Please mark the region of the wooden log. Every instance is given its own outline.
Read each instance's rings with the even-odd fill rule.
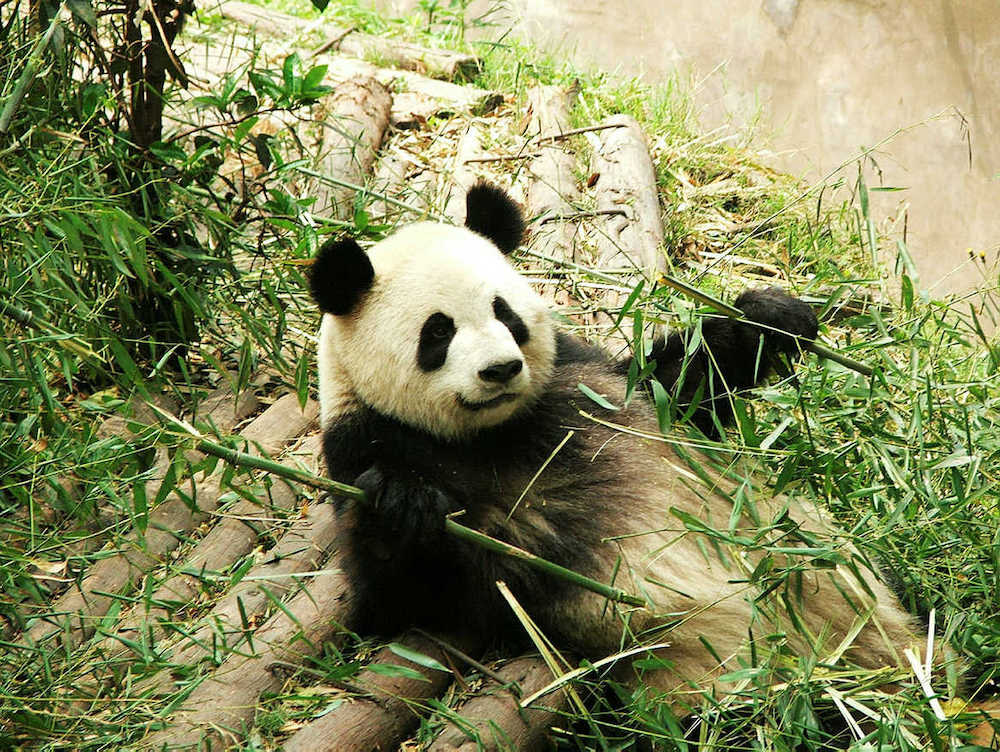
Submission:
[[[528,165],[529,180],[526,198],[528,216],[534,220],[530,227],[532,248],[548,255],[571,261],[576,260],[574,238],[578,229],[574,224],[557,220],[562,216],[575,212],[580,196],[576,178],[576,159],[573,153],[567,150],[562,142],[550,140],[539,148],[538,155]],[[529,90],[527,94],[530,113],[528,132],[530,136],[562,132],[569,128],[571,112],[577,91],[557,86],[538,86]]]
[[[522,711],[518,699],[508,687],[489,679],[489,684],[455,711],[464,720],[460,726],[450,722],[425,752],[499,752],[503,750],[517,750],[529,752],[546,748],[549,728],[569,705],[564,692],[551,693],[543,702]],[[514,660],[499,669],[498,673],[510,684],[516,683],[525,697],[547,685],[552,680],[552,673],[542,660],[536,657],[523,657]]]
[[[333,177],[358,186],[365,185],[369,180],[377,151],[381,145],[389,120],[392,97],[386,86],[370,76],[359,76],[339,84],[331,95],[313,113],[315,119],[321,124],[323,137],[316,168],[320,174]],[[355,190],[344,186],[332,186],[321,183],[316,189],[317,199],[315,211],[342,219],[353,218]]]
[[[605,120],[604,125],[620,125],[587,135],[593,147],[590,171],[598,176],[596,184],[597,210],[608,214],[595,218],[597,258],[592,265],[598,268],[630,268],[649,278],[666,267],[662,253],[663,233],[655,173],[644,134],[633,117],[619,114]]]
[[[468,161],[482,154],[482,134],[476,123],[471,123],[460,138],[449,184],[446,202],[443,210],[443,214],[453,220],[456,225],[464,224],[466,216],[466,195],[477,179],[477,175],[469,166]]]
[[[195,689],[182,704],[167,727],[148,735],[139,746],[158,750],[168,744],[170,749],[222,748],[235,739],[242,740],[243,732],[254,716],[261,693],[277,691],[284,681],[283,664],[299,665],[305,658],[318,654],[323,642],[336,635],[349,609],[346,577],[334,559],[297,595],[292,598],[253,635],[250,655],[230,654],[218,669]]]
[[[279,540],[275,547],[266,553],[265,560],[251,568],[244,579],[224,596],[195,626],[168,655],[173,668],[163,671],[145,684],[151,687],[152,695],[173,691],[171,673],[207,659],[218,664],[248,637],[243,621],[245,617],[250,625],[257,625],[275,598],[281,598],[299,586],[298,580],[290,575],[314,571],[331,552],[337,528],[337,516],[332,504],[311,505]]]
[[[366,76],[374,78],[393,92],[390,122],[396,128],[422,127],[432,117],[460,113],[478,116],[491,112],[503,103],[503,96],[497,92],[435,79],[410,71],[379,67],[365,61],[338,55],[320,55],[315,58],[315,63],[327,65],[326,85],[334,85],[354,78]],[[249,65],[254,58],[253,50],[226,49],[225,54],[220,50],[203,46],[193,50],[189,57],[190,73],[193,78],[206,81],[209,88],[227,74]],[[271,44],[264,43],[261,47],[262,62],[258,62],[258,66],[279,65],[284,56]]]
[[[470,79],[482,72],[479,58],[469,54],[431,48],[394,39],[362,33],[351,28],[335,27],[323,22],[322,27],[326,42],[319,48],[318,53],[332,51],[360,58],[374,58],[400,68],[447,80],[459,78]],[[258,32],[285,39],[290,35],[307,33],[316,27],[317,23],[259,6],[233,0],[225,0],[214,6],[225,17],[250,27]]]
[[[322,56],[316,60],[328,65],[328,77],[336,81],[360,75],[370,75],[394,91],[394,101],[391,116],[391,125],[404,128],[422,124],[435,115],[441,116],[453,113],[467,113],[478,116],[491,112],[503,102],[503,96],[497,92],[430,78],[414,72],[378,67],[366,62],[338,56]]]
[[[194,415],[189,420],[207,431],[211,425],[227,432],[237,423],[258,410],[257,397],[251,392],[245,392],[236,400],[231,389],[227,384],[195,404]],[[54,560],[62,562],[64,575],[58,576],[51,572],[39,572],[38,576],[45,579],[50,597],[55,597],[74,582],[73,575],[90,564],[86,557],[105,543],[105,535],[88,534],[71,541],[61,548],[54,551]],[[145,484],[146,499],[155,499],[170,464],[169,454],[165,448],[158,448]],[[128,424],[132,421],[121,416],[112,416],[103,422],[97,433],[103,438],[128,432]],[[30,611],[50,611],[48,604],[25,604],[20,608],[23,619],[28,622],[35,615]],[[110,513],[98,510],[97,519],[91,530],[104,529],[114,523]],[[135,419],[145,423],[156,423],[152,411],[143,412],[136,401]],[[155,402],[164,409],[177,406],[172,400],[164,397]],[[200,453],[190,455],[192,462],[204,457]],[[23,629],[25,624],[15,625]]]
[[[345,54],[363,58],[373,58],[392,65],[398,68],[445,80],[471,80],[483,72],[480,60],[474,55],[430,48],[398,40],[356,32],[352,32],[340,37],[335,34],[328,34],[328,39],[335,42],[331,48]]]
[[[94,564],[79,584],[59,598],[46,616],[40,618],[29,628],[22,641],[25,647],[31,648],[60,635],[69,648],[75,647],[92,633],[97,623],[108,611],[116,600],[113,594],[128,589],[150,570],[160,566],[162,557],[171,551],[218,506],[222,472],[210,474],[201,473],[191,481],[184,496],[175,491],[158,507],[152,511],[144,534],[135,533],[125,538],[117,551]],[[285,441],[302,433],[315,419],[315,409],[307,413],[299,409],[296,396],[291,394],[279,400],[241,431],[240,435],[266,453],[276,452]]]
[[[146,600],[148,607],[140,606],[125,615],[117,627],[106,632],[108,636],[98,648],[106,659],[114,659],[127,654],[130,649],[124,641],[155,640],[165,635],[164,625],[169,625],[173,617],[173,608],[161,604],[172,603],[181,608],[196,599],[203,585],[205,573],[211,575],[225,571],[240,558],[249,553],[257,542],[262,530],[277,522],[295,505],[297,494],[294,488],[285,481],[275,479],[273,485],[252,500],[242,499],[225,512],[222,520],[215,525],[175,569],[176,573],[167,577]],[[310,401],[303,412],[314,416],[318,415],[318,405]],[[318,439],[311,441],[311,450],[314,457],[319,448]],[[276,511],[281,517],[273,518]],[[297,464],[292,460],[286,464]]]
[[[419,717],[411,706],[439,695],[446,689],[452,677],[449,672],[425,667],[401,657],[387,647],[381,651],[371,663],[383,671],[386,667],[401,666],[418,673],[421,678],[407,675],[381,673],[370,667],[361,672],[354,684],[370,693],[369,697],[355,698],[309,723],[282,744],[283,752],[365,752],[396,749],[418,723]],[[439,645],[423,635],[408,634],[399,640],[402,645],[446,665],[448,660]]]

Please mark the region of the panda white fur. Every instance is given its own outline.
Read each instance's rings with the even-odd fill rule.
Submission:
[[[756,599],[767,580],[749,582],[762,555],[686,529],[670,511],[673,507],[735,537],[762,534],[783,548],[807,545],[813,531],[838,535],[822,515],[784,498],[756,499],[755,511],[732,523],[731,487],[720,479],[715,489],[698,482],[660,435],[650,402],[639,398],[617,411],[603,409],[580,393],[580,383],[620,403],[628,364],[613,361],[600,350],[557,330],[546,304],[504,258],[518,243],[525,227],[518,207],[504,192],[485,183],[469,191],[466,228],[423,222],[405,227],[365,252],[351,239],[324,245],[310,273],[313,296],[324,313],[319,342],[320,389],[325,456],[331,478],[364,488],[366,503],[341,503],[342,553],[352,586],[353,627],[364,633],[393,634],[410,626],[466,628],[492,638],[514,640],[524,634],[494,584],[502,579],[549,638],[592,659],[608,655],[635,640],[671,643],[661,654],[668,667],[644,679],[659,688],[714,687],[720,674],[737,667],[753,638],[759,651],[783,639],[799,654],[835,655],[845,637],[857,632],[846,655],[863,666],[898,665],[900,649],[913,640],[911,619],[850,546],[843,547],[849,566],[813,569],[803,556],[775,556],[775,565],[793,572],[770,598]],[[713,411],[725,421],[730,391],[751,386],[765,376],[777,351],[795,351],[795,341],[777,332],[815,338],[817,321],[807,305],[774,288],[744,293],[736,303],[759,327],[726,319],[705,321],[702,348],[689,359],[679,384],[686,340],[683,332],[655,342],[656,375],[682,404],[701,398],[694,420],[711,432]],[[461,523],[648,599],[648,609],[611,608],[606,599],[445,534],[444,515],[461,511]]]

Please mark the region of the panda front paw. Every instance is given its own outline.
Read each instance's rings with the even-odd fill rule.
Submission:
[[[402,548],[415,545],[427,545],[441,538],[444,533],[446,516],[457,508],[450,498],[441,490],[407,474],[374,465],[356,478],[355,485],[365,491],[366,499],[362,507],[369,529],[392,540]]]
[[[803,301],[790,295],[779,287],[773,286],[756,290],[746,290],[735,300],[735,306],[742,310],[747,320],[760,324],[764,330],[767,342],[775,349],[795,354],[800,349],[796,338],[814,340],[818,332],[818,320],[811,306]]]

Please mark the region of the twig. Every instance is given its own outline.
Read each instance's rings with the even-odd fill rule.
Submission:
[[[217,457],[232,465],[255,468],[318,489],[348,497],[357,501],[364,501],[366,496],[363,490],[267,459],[229,448],[204,438],[195,428],[150,404],[153,410],[196,438],[195,448],[205,454]],[[489,550],[521,561],[529,566],[592,591],[613,601],[639,607],[646,606],[645,600],[537,556],[529,552],[466,527],[449,518],[444,521],[447,533]]]
[[[473,658],[458,648],[432,634],[420,629],[413,629],[412,631],[432,641],[445,652],[451,655],[495,681],[502,686],[509,686],[517,697],[521,696],[520,686],[515,682],[508,682],[504,677]]]
[[[175,76],[178,82],[186,89],[188,84],[187,75],[185,70],[173,51],[171,42],[166,33],[157,14],[152,0],[147,0],[146,5],[148,11],[154,22],[155,27],[160,37],[165,52],[169,60],[174,67]]]
[[[533,139],[529,139],[528,143],[534,143],[538,144],[546,142],[562,140],[571,136],[583,133],[621,127],[626,127],[622,124],[612,123],[579,128],[555,134],[550,134]],[[463,164],[476,163],[489,163],[530,159],[541,157],[544,152],[537,151],[509,155],[476,157],[465,159]]]
[[[103,371],[102,359],[87,343],[76,335],[70,334],[45,320],[35,315],[32,311],[21,308],[0,298],[0,315],[9,317],[22,326],[35,329],[45,333],[61,347],[71,352],[95,366]],[[0,296],[11,297],[11,292],[0,286]]]
[[[627,216],[627,212],[619,208],[610,208],[608,209],[552,214],[541,219],[541,224],[557,221],[576,221],[581,219],[592,218],[602,216]]]
[[[491,551],[515,558],[534,568],[585,588],[616,602],[643,608],[646,604],[644,599],[630,594],[619,588],[607,585],[537,556],[525,550],[466,527],[449,518],[445,522],[445,530],[454,536],[473,543]]]
[[[343,30],[338,34],[332,36],[311,53],[312,58],[318,56],[324,53],[333,47],[339,47],[340,43],[349,35],[357,29],[356,25]]]
[[[541,152],[530,152],[511,155],[480,157],[474,157],[463,160],[463,164],[478,163],[487,163],[519,160],[526,159],[532,159],[541,156]]]
[[[690,285],[668,275],[662,275],[658,278],[660,282],[729,317],[740,320],[746,320],[742,311]],[[800,345],[820,357],[828,359],[868,377],[873,374],[873,368],[853,359],[815,340],[799,340]]]
[[[297,166],[295,169],[302,174],[332,185],[368,194],[385,202],[410,211],[420,216],[427,216],[438,221],[447,222],[451,221],[446,218],[415,206],[398,200],[387,195],[370,189],[360,185],[322,174],[304,167]]]
[[[617,123],[607,123],[569,130],[560,133],[550,134],[529,140],[529,143],[541,144],[546,142],[557,141],[583,133],[627,126]],[[475,157],[464,160],[464,164],[473,163],[485,163],[532,159],[542,156],[543,152],[529,152],[509,155],[482,157]]]
[[[584,127],[563,131],[559,133],[545,135],[534,139],[535,143],[543,143],[549,141],[558,141],[576,135],[589,132],[599,131],[614,128],[628,127],[624,124],[620,123],[606,123]]]

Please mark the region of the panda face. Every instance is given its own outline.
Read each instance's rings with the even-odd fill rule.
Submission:
[[[334,381],[373,409],[443,438],[459,438],[504,422],[531,405],[543,391],[552,373],[556,337],[547,306],[488,239],[465,228],[420,222],[406,227],[363,254],[370,264],[371,271],[354,276],[366,281],[362,292],[340,315],[325,314],[320,336],[321,399],[324,382]],[[314,272],[314,295],[321,281]]]

